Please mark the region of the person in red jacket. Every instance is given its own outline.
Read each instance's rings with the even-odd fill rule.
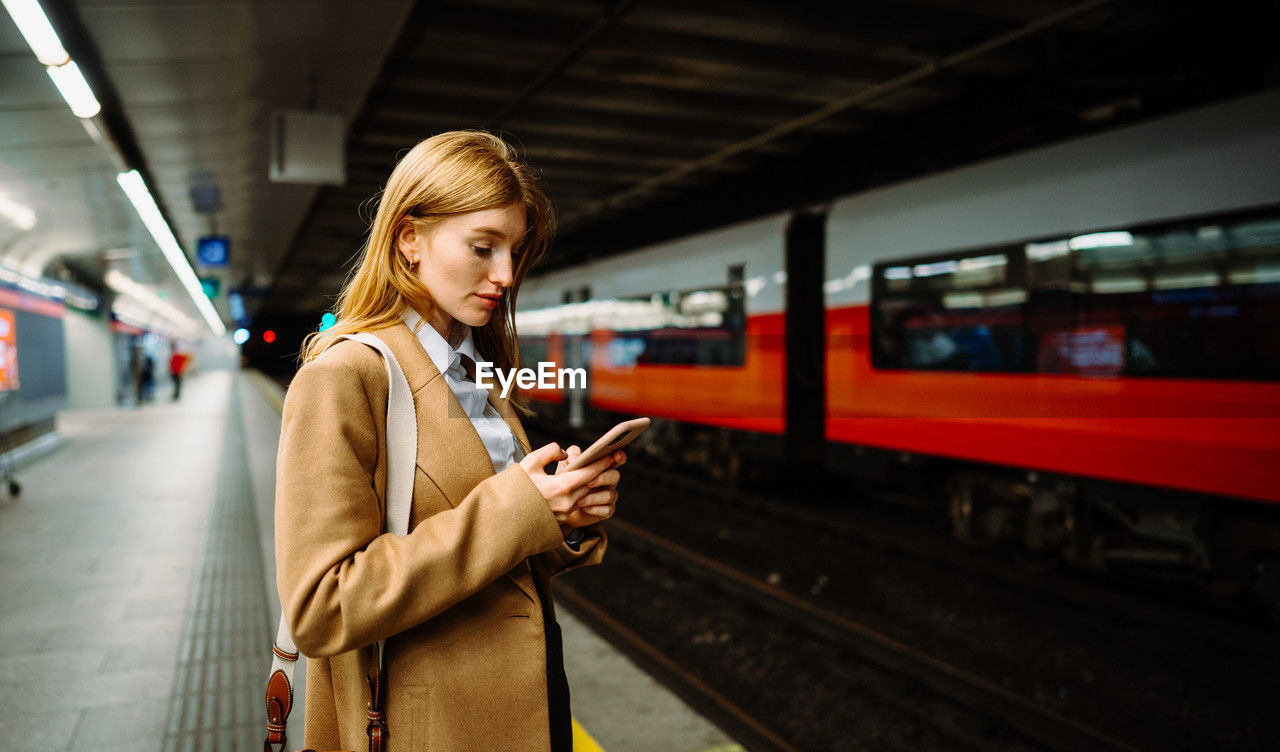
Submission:
[[[172,352],[169,364],[169,368],[173,385],[173,400],[177,401],[180,397],[182,378],[189,356],[185,353],[180,351],[176,343],[172,347]]]

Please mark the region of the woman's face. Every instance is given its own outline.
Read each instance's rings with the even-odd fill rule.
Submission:
[[[513,204],[505,207],[474,212],[446,218],[424,232],[419,232],[411,224],[402,228],[397,238],[399,251],[411,262],[418,261],[416,276],[428,290],[435,305],[428,320],[455,348],[465,336],[467,327],[482,326],[487,323],[507,289],[513,284],[515,263],[518,255],[515,249],[521,241],[525,228],[525,213],[522,205]]]

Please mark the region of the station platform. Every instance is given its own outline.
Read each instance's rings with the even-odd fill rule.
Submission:
[[[58,447],[19,469],[23,494],[0,505],[0,716],[0,739],[6,749],[115,751],[260,749],[265,721],[262,694],[279,607],[275,591],[272,518],[274,471],[282,394],[278,386],[254,372],[212,370],[191,378],[180,401],[133,408],[67,410],[57,416]],[[727,752],[741,748],[564,610],[559,609],[575,720],[575,752]],[[300,746],[303,709],[300,701],[291,715],[292,749]]]

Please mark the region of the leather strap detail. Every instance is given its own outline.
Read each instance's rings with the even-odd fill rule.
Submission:
[[[367,734],[369,742],[369,752],[384,752],[387,733],[387,725],[382,710],[382,699],[380,690],[385,678],[380,667],[375,668],[376,675],[365,674],[370,691],[370,702],[366,711],[369,722],[367,729]]]
[[[284,750],[287,718],[291,708],[293,699],[292,688],[288,678],[282,670],[276,670],[268,680],[266,694],[266,706],[268,718],[267,733],[264,749],[270,752],[272,744],[280,744]]]
[[[288,652],[282,649],[276,644],[273,643],[272,649],[274,654],[284,660],[291,661],[297,661],[299,656],[298,652]]]

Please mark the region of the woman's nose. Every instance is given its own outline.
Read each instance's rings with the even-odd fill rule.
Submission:
[[[496,285],[506,288],[511,286],[514,280],[513,265],[511,254],[507,253],[499,254],[491,266],[489,278]]]

